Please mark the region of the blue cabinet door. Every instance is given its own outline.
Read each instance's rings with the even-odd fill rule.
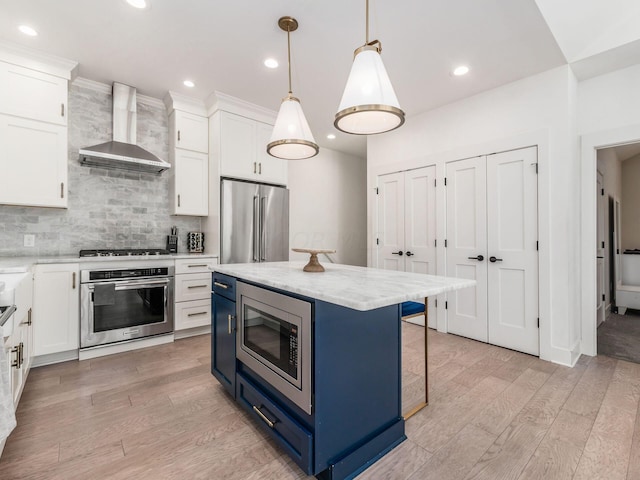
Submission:
[[[235,399],[236,354],[236,302],[230,300],[220,295],[214,294],[212,299],[211,358],[211,372]]]

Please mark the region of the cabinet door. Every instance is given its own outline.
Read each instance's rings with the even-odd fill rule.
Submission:
[[[17,326],[9,339],[8,344],[10,349],[9,354],[10,363],[9,364],[11,368],[11,377],[12,395],[14,404],[17,408],[19,398],[23,387],[23,369],[20,360],[20,354],[23,329]]]
[[[175,119],[175,124],[174,139],[176,147],[202,153],[208,153],[208,118],[193,114],[176,110],[174,111]]]
[[[176,215],[208,216],[208,155],[204,153],[193,152],[188,150],[176,149],[175,151],[173,168],[174,194],[174,208],[172,213]]]
[[[274,126],[260,122],[256,122],[256,157],[258,164],[258,173],[259,181],[269,183],[284,185],[288,184],[287,169],[287,161],[270,156],[266,151],[266,147],[270,140],[273,128]]]
[[[220,164],[221,176],[226,176],[256,180],[258,179],[258,161],[256,157],[256,122],[254,120],[226,112],[222,112],[220,119]]]
[[[212,350],[211,355],[211,372],[235,399],[236,355],[236,333],[235,329],[236,321],[236,303],[225,298],[219,295],[212,295],[212,323],[211,334],[212,342],[211,346]]]
[[[79,348],[79,305],[80,301],[79,286],[79,264],[52,264],[50,265],[37,265],[35,274],[33,318],[34,332],[34,354],[38,356],[74,350]]]
[[[0,114],[0,168],[2,172],[2,187],[0,191],[0,204],[58,207],[67,207],[67,127]]]
[[[62,125],[67,125],[67,80],[62,78],[14,65],[0,62],[0,110],[4,113],[21,117]]]

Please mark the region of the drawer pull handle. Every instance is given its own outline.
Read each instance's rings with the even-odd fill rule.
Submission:
[[[273,429],[275,425],[275,423],[270,420],[262,413],[258,407],[254,405],[253,409],[269,427]]]
[[[194,285],[186,287],[189,289],[196,288],[205,288],[209,286],[207,285]]]
[[[189,317],[203,315],[205,315],[209,312],[203,311],[201,312],[193,313],[189,313],[188,316]]]
[[[230,288],[229,287],[228,285],[222,283],[216,282],[214,280],[214,285],[221,288],[226,289]]]
[[[205,264],[199,264],[195,265],[195,264],[193,265],[188,265],[188,268],[199,268],[206,267],[209,265]]]

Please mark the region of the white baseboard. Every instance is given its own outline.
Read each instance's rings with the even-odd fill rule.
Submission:
[[[208,334],[211,332],[211,328],[210,324],[205,326],[182,330],[173,332],[176,340],[177,340],[194,336]]]
[[[79,359],[78,358],[78,350],[73,350],[51,354],[36,356],[33,360],[32,367],[38,367],[58,363],[75,360]]]
[[[129,341],[111,345],[107,345],[83,350],[79,351],[79,360],[85,360],[113,354],[120,353],[163,344],[174,342],[174,334],[161,335],[137,340]]]

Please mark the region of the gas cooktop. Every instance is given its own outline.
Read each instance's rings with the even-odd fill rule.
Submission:
[[[165,249],[97,249],[93,250],[81,250],[79,253],[79,257],[114,257],[137,256],[160,255],[167,255],[171,252]]]

